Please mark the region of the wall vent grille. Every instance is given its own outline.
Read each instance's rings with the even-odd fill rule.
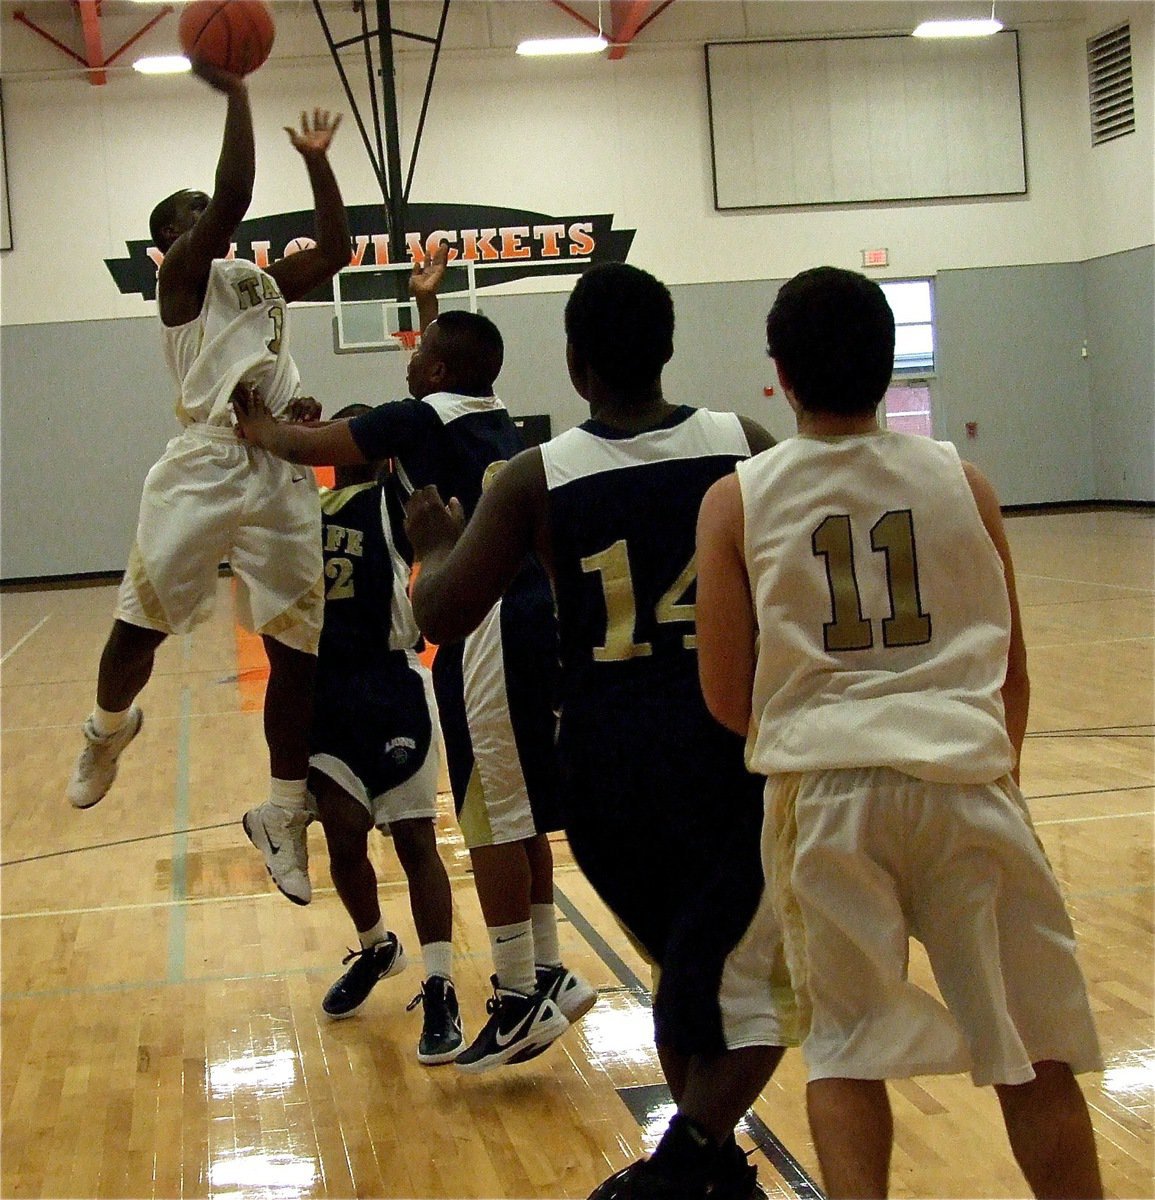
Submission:
[[[1133,132],[1135,128],[1131,41],[1129,23],[1125,23],[1091,38],[1087,43],[1091,138],[1093,146]]]

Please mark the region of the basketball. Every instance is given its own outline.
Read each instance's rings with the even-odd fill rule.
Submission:
[[[266,62],[273,45],[275,30],[270,8],[263,0],[194,0],[183,8],[179,21],[179,41],[186,55],[237,75],[248,75]]]

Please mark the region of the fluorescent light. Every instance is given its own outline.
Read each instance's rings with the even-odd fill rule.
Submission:
[[[191,66],[189,59],[181,55],[172,55],[168,56],[150,56],[141,58],[133,62],[133,68],[137,71],[144,74],[171,74],[189,71]]]
[[[977,19],[935,20],[922,22],[913,32],[912,36],[927,38],[949,38],[990,36],[1002,30],[1003,26],[1002,22],[993,18]]]
[[[516,54],[527,56],[568,55],[599,53],[610,44],[604,36],[598,34],[578,37],[533,39],[522,41],[516,47]]]

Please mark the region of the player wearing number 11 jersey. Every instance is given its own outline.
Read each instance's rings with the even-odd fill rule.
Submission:
[[[1103,1068],[1063,897],[1035,833],[1018,782],[1018,761],[1027,722],[1029,687],[1012,563],[997,498],[989,482],[949,444],[881,429],[877,417],[893,368],[894,319],[879,285],[855,273],[825,266],[804,272],[782,287],[767,320],[767,345],[797,420],[798,435],[745,463],[708,492],[699,519],[699,662],[706,699],[719,721],[749,736],[751,764],[768,776],[765,865],[776,895],[805,1034],[809,1116],[828,1196],[886,1196],[893,1131],[885,1079],[969,1070],[976,1084],[996,1087],[1015,1156],[1035,1196],[1102,1196],[1091,1124],[1074,1074]],[[911,936],[924,944],[946,1007],[906,976]]]

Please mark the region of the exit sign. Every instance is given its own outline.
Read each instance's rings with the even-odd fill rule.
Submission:
[[[864,249],[862,252],[862,263],[863,267],[886,267],[889,261],[888,256],[888,251],[885,247],[876,249]]]

